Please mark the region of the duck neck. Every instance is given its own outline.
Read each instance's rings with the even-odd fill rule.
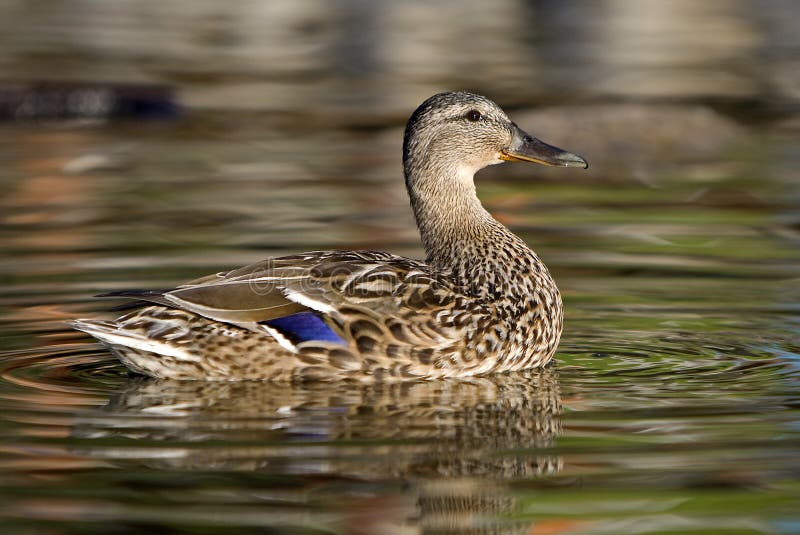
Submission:
[[[473,180],[474,170],[438,161],[435,165],[406,166],[405,173],[411,204],[426,252],[428,264],[443,270],[465,274],[471,271],[470,267],[491,256],[492,250],[498,246],[498,232],[512,234],[493,218],[483,207],[477,197]]]
[[[406,181],[411,203],[426,251],[428,264],[449,274],[462,291],[476,298],[483,298],[495,301],[504,297],[523,304],[538,299],[544,302],[561,303],[556,286],[546,267],[525,242],[492,217],[482,206],[476,195],[472,171],[438,164],[436,167],[406,166]]]

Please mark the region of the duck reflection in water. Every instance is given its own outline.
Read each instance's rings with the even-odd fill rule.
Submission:
[[[427,256],[426,263],[376,251],[322,251],[277,258],[225,273],[215,274],[169,290],[123,291],[111,295],[133,299],[134,311],[114,321],[78,320],[73,326],[96,337],[133,371],[156,379],[138,379],[75,431],[86,438],[136,438],[135,448],[96,447],[84,452],[104,459],[180,471],[257,471],[265,475],[298,477],[312,486],[321,481],[400,483],[415,497],[399,521],[423,529],[431,523],[461,532],[475,514],[496,514],[514,509],[512,494],[503,490],[504,481],[558,472],[561,460],[549,450],[559,430],[560,402],[555,368],[548,367],[562,331],[562,302],[553,278],[536,253],[480,206],[472,176],[481,168],[506,161],[522,161],[569,167],[587,167],[583,158],[539,141],[519,129],[495,103],[479,95],[460,92],[434,95],[416,110],[407,124],[403,153],[406,184]]]
[[[506,481],[554,474],[561,469],[561,459],[550,450],[560,431],[561,405],[556,367],[481,378],[370,385],[349,382],[329,383],[266,384],[259,382],[196,382],[135,378],[105,406],[89,415],[74,428],[76,436],[94,439],[135,439],[130,448],[104,445],[80,449],[80,454],[121,464],[180,471],[256,471],[266,475],[294,476],[313,488],[321,482],[391,484],[409,504],[401,522],[423,529],[432,523],[454,527],[473,522],[476,515],[497,515],[514,510],[513,496],[503,487]]]

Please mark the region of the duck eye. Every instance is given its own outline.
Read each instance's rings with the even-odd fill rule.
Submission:
[[[479,121],[482,117],[481,113],[475,109],[471,110],[466,113],[466,117],[469,121],[474,122],[475,122]]]

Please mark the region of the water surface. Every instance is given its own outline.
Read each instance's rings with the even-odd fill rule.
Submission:
[[[45,108],[0,98],[0,531],[26,535],[168,533],[408,534],[412,533],[627,534],[800,534],[800,247],[796,6],[791,2],[507,2],[379,4],[370,2],[112,3],[8,3],[0,8],[0,88],[22,96],[32,80],[151,85],[172,93],[183,112],[167,120],[53,120]],[[555,365],[544,370],[461,381],[436,381],[387,386],[175,383],[131,376],[101,346],[65,325],[70,318],[107,316],[112,305],[90,296],[129,287],[163,287],[275,255],[314,249],[379,249],[418,258],[423,255],[403,186],[400,157],[403,123],[419,101],[438,90],[476,88],[500,102],[523,129],[588,158],[589,171],[504,164],[479,174],[478,192],[489,210],[533,246],[551,269],[564,295],[567,322]]]
[[[479,192],[491,211],[535,247],[554,272],[566,299],[566,328],[555,366],[541,371],[465,381],[439,381],[387,386],[175,383],[133,377],[101,347],[63,324],[71,317],[101,315],[111,305],[91,298],[96,292],[127,287],[160,287],[274,254],[322,247],[375,248],[422,256],[399,174],[399,129],[393,125],[375,132],[314,131],[299,142],[265,127],[226,125],[224,116],[189,116],[177,122],[78,126],[7,126],[0,152],[6,176],[0,231],[2,290],[2,349],[0,391],[2,515],[15,533],[180,532],[215,533],[237,527],[269,533],[795,533],[799,528],[800,416],[798,412],[797,191],[784,172],[797,156],[782,137],[742,136],[737,153],[723,160],[682,161],[643,180],[505,166],[479,176]]]

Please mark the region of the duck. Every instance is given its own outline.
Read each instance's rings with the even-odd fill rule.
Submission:
[[[552,360],[563,330],[563,303],[558,287],[544,263],[525,242],[489,214],[478,199],[473,175],[487,166],[512,161],[552,166],[588,168],[585,158],[546,143],[526,133],[492,100],[469,91],[439,93],[427,99],[413,112],[404,130],[403,167],[407,192],[426,255],[424,262],[379,251],[315,251],[271,258],[238,269],[217,273],[169,289],[116,291],[99,296],[127,299],[130,310],[116,320],[76,319],[70,325],[100,341],[133,373],[164,379],[220,381],[327,381],[350,380],[373,383],[479,376],[543,367]]]

